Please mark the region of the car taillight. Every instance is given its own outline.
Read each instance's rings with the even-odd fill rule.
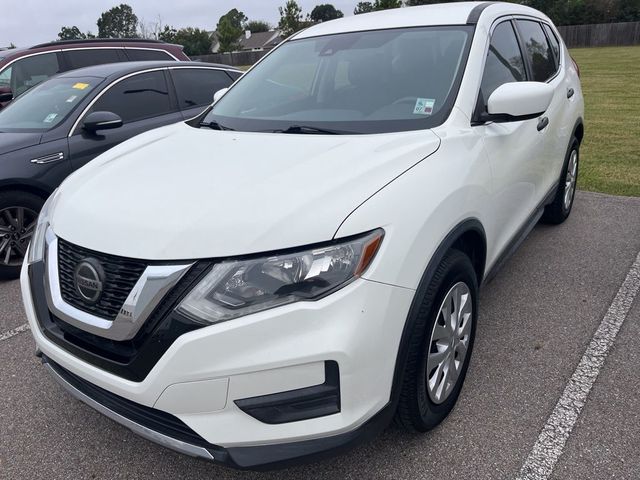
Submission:
[[[579,79],[580,77],[580,69],[577,63],[573,57],[571,57],[572,62],[577,72]]]

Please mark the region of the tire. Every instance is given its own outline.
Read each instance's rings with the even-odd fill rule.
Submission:
[[[564,162],[561,176],[558,183],[558,188],[555,196],[553,202],[546,206],[541,220],[545,223],[552,224],[561,224],[566,220],[571,212],[574,199],[579,167],[579,150],[580,144],[577,138],[573,137]]]
[[[44,199],[34,194],[18,191],[0,192],[0,279],[13,279],[18,278],[26,250],[37,221],[37,216],[44,203]]]
[[[457,250],[450,250],[445,256],[432,277],[426,291],[417,308],[412,309],[412,318],[407,319],[413,325],[396,416],[396,423],[409,430],[423,432],[430,430],[443,421],[453,408],[459,395],[465,378],[472,352],[476,329],[478,289],[476,274],[468,256]],[[455,288],[460,288],[463,284],[468,292],[466,306],[471,308],[470,314],[457,325],[467,334],[466,354],[460,363],[457,378],[447,394],[438,399],[432,395],[434,389],[430,389],[427,374],[437,386],[440,372],[434,370],[429,362],[428,353],[432,359],[439,358],[433,354],[443,348],[459,356],[459,344],[452,348],[451,344],[447,347],[437,346],[433,343],[438,331],[442,332],[443,317],[441,313],[444,301]],[[443,339],[437,342],[446,343]]]

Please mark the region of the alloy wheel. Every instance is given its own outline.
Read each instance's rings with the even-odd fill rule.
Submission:
[[[36,211],[23,207],[10,207],[0,210],[0,266],[5,266],[14,267],[22,264],[29,243],[34,231],[38,215]]]
[[[442,404],[449,396],[457,383],[465,361],[470,342],[473,317],[473,309],[470,289],[465,282],[457,282],[446,294],[438,312],[430,338],[427,360],[426,377],[426,385],[429,397],[434,404]]]
[[[578,153],[575,149],[571,152],[569,160],[565,180],[564,203],[563,203],[565,211],[570,208],[573,198],[576,186],[577,175],[578,159]]]

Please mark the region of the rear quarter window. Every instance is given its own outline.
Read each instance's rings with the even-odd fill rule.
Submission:
[[[161,50],[157,50],[137,49],[127,48],[126,51],[128,58],[132,61],[166,61],[175,60],[175,58],[166,52]]]

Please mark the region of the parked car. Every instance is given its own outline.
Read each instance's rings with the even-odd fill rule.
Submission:
[[[0,109],[7,105],[10,101],[41,82],[54,75],[71,70],[101,64],[132,61],[155,61],[162,60],[189,61],[189,57],[184,54],[182,46],[165,43],[160,41],[137,39],[92,39],[90,40],[73,40],[45,43],[22,49],[15,49],[0,51]]]
[[[143,436],[175,450],[240,468],[275,467],[342,450],[383,429],[394,416],[409,430],[426,431],[438,425],[455,406],[468,369],[478,318],[478,292],[539,219],[558,225],[569,216],[573,203],[583,131],[583,98],[577,69],[550,18],[531,8],[512,3],[464,2],[389,10],[322,23],[298,33],[267,55],[198,118],[148,132],[121,144],[70,176],[44,206],[20,279],[29,323],[45,366],[71,394]]]
[[[0,113],[0,232],[0,277],[17,277],[40,208],[48,196],[66,176],[102,153],[125,140],[150,129],[191,118],[200,113],[212,101],[214,91],[230,85],[242,72],[227,66],[192,62],[152,61],[100,65],[67,72],[50,79],[23,95]]]

